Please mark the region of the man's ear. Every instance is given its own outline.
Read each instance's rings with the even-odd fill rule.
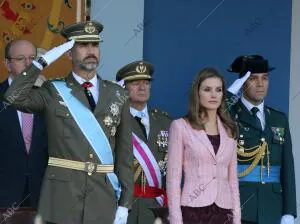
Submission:
[[[9,73],[10,71],[11,73],[11,65],[12,67],[11,62],[9,59],[5,58],[3,61],[4,66],[5,66]]]
[[[72,61],[72,54],[71,50],[68,50],[66,54],[67,54],[69,60]]]

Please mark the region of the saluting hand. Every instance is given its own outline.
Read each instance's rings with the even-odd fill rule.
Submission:
[[[33,64],[41,70],[46,66],[50,65],[52,63],[56,60],[66,52],[72,48],[75,42],[76,41],[73,40],[69,41],[48,51],[48,52],[41,56],[40,60],[37,61],[33,61]]]

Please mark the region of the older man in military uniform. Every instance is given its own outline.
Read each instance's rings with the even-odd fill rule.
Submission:
[[[128,224],[153,224],[155,218],[153,214],[148,208],[161,207],[166,205],[165,183],[168,133],[169,126],[171,121],[167,113],[156,109],[149,110],[147,105],[150,95],[150,90],[153,71],[153,66],[149,63],[145,61],[135,61],[125,66],[119,70],[116,76],[116,80],[122,83],[125,87],[129,94],[130,104],[131,121],[133,130],[132,136],[134,157],[134,168],[135,172],[134,177],[135,182],[134,193],[135,198],[128,219]]]
[[[273,224],[279,223],[284,224],[289,224],[294,223],[294,219],[297,215],[296,206],[295,178],[291,139],[288,120],[285,114],[265,105],[265,98],[268,92],[269,78],[269,72],[274,69],[268,65],[268,61],[261,56],[257,55],[249,55],[236,58],[229,69],[230,72],[239,73],[240,77],[229,89],[230,93],[237,94],[238,90],[242,87],[243,92],[240,99],[232,95],[228,100],[228,107],[233,119],[237,122],[239,130],[237,155],[238,153],[238,164],[240,192],[242,211],[242,223]]]
[[[114,83],[103,80],[95,73],[99,62],[100,55],[99,46],[100,39],[99,34],[104,27],[99,23],[94,21],[87,21],[66,26],[61,33],[69,41],[59,47],[52,49],[25,69],[14,81],[6,93],[6,99],[18,109],[25,112],[44,113],[47,124],[49,144],[49,157],[48,166],[45,174],[38,212],[46,222],[61,224],[113,224],[126,224],[133,192],[133,172],[132,167],[133,161],[129,104],[125,99],[124,90]],[[46,82],[41,88],[33,89],[33,85],[41,70],[67,51],[72,64],[72,72],[64,79]]]

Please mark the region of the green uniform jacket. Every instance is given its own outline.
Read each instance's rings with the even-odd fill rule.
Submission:
[[[261,144],[261,139],[264,138],[269,148],[269,157],[271,166],[280,166],[280,183],[267,183],[263,184],[260,182],[255,183],[251,182],[239,182],[242,216],[242,221],[249,221],[261,224],[272,224],[279,223],[282,215],[289,214],[297,217],[296,204],[296,195],[295,182],[294,161],[292,151],[292,145],[289,127],[288,120],[285,114],[265,106],[264,110],[266,123],[264,131],[259,130],[255,125],[255,119],[241,101],[234,100],[235,95],[230,97],[228,107],[232,117],[237,122],[239,130],[238,139],[238,144],[242,145],[246,149]],[[238,161],[239,165],[248,165],[252,162],[244,162]],[[265,155],[264,160],[264,164],[267,168],[267,158]],[[259,161],[258,166],[261,166]]]
[[[133,159],[131,135],[131,125],[129,109],[127,98],[124,94],[123,89],[117,85],[99,78],[99,99],[94,112],[96,118],[103,130],[111,146],[115,164],[114,169],[122,188],[121,196],[118,203],[115,197],[114,190],[106,174],[93,173],[90,177],[86,172],[50,166],[47,167],[43,182],[38,211],[44,220],[60,224],[97,224],[101,223],[106,224],[112,224],[114,219],[117,206],[131,207],[133,189]],[[89,162],[100,163],[100,161],[81,131],[55,88],[50,81],[45,82],[41,88],[33,89],[32,87],[40,71],[33,64],[22,72],[14,81],[6,93],[5,97],[17,109],[25,112],[38,113],[43,113],[45,117],[48,132],[49,150],[49,156],[54,157],[84,162]],[[85,105],[89,107],[88,101],[84,93],[83,87],[69,74],[66,79],[60,81],[65,81],[68,87],[72,89],[71,94]],[[120,113],[114,117],[109,109],[112,104],[118,105]],[[105,117],[109,117],[113,119],[113,123],[104,122]],[[116,128],[116,134],[111,130],[114,125]]]
[[[150,130],[148,140],[145,137],[141,128],[136,120],[131,115],[131,120],[133,132],[142,140],[147,144],[149,148],[152,152],[157,161],[157,162],[161,161],[161,173],[162,177],[163,187],[165,190],[165,172],[166,166],[167,144],[163,145],[159,145],[160,140],[163,142],[167,143],[168,138],[162,138],[161,132],[164,131],[168,132],[171,120],[167,114],[157,109],[148,110],[149,116]],[[148,208],[158,207],[160,206],[157,202],[155,198],[134,198],[132,209],[129,215],[127,224],[153,224],[155,218],[153,212]],[[141,174],[135,183],[141,184]],[[136,171],[137,166],[134,170]]]

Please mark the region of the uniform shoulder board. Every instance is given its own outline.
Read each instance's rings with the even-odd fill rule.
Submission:
[[[117,83],[115,81],[103,80],[104,85],[107,86],[113,87],[118,90],[121,91],[119,90],[123,91],[125,89],[122,87]]]
[[[107,80],[103,80],[104,83],[109,84],[116,84],[116,82],[114,81]]]
[[[47,80],[51,81],[65,81],[65,77],[52,77]]]
[[[107,80],[103,80],[104,85],[113,86],[118,86],[116,82],[114,81]]]
[[[268,109],[266,109],[269,114],[274,113],[280,114],[281,115],[285,115],[285,113],[278,110],[270,107],[269,106],[265,107]]]
[[[169,118],[170,117],[168,113],[157,108],[153,108],[151,111],[152,114],[155,115],[167,117]]]

